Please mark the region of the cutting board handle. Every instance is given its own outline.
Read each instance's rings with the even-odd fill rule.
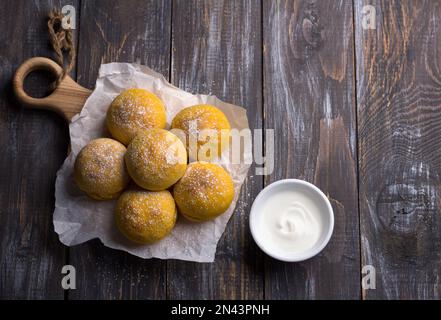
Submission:
[[[27,60],[19,66],[15,74],[13,81],[13,88],[16,96],[19,102],[30,108],[45,109],[57,112],[67,120],[70,121],[72,117],[80,112],[85,102],[90,95],[91,91],[79,85],[67,74],[64,78],[53,92],[48,96],[41,98],[35,98],[28,95],[24,90],[23,85],[26,78],[32,71],[41,70],[47,71],[57,77],[62,73],[62,69],[57,63],[50,59],[42,57],[35,57]]]

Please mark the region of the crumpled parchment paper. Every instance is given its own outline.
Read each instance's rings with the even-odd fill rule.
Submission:
[[[101,65],[95,89],[86,102],[80,114],[73,117],[70,127],[71,152],[57,174],[55,195],[56,199],[53,219],[55,230],[63,244],[70,246],[82,243],[98,237],[105,246],[125,251],[142,258],[176,259],[200,262],[214,262],[217,244],[235,208],[241,186],[247,175],[251,156],[251,150],[242,148],[243,158],[240,164],[230,164],[224,151],[221,164],[232,176],[235,188],[235,197],[228,211],[214,220],[203,223],[193,223],[179,216],[175,227],[170,235],[155,244],[147,245],[136,245],[125,239],[116,228],[114,221],[114,206],[116,201],[98,201],[90,199],[78,189],[73,179],[73,164],[78,153],[90,140],[100,137],[110,137],[105,126],[106,111],[114,98],[126,88],[144,88],[156,94],[166,105],[168,126],[176,114],[185,107],[204,103],[211,104],[221,109],[230,121],[231,127],[240,130],[249,127],[245,109],[222,101],[213,96],[190,94],[168,83],[163,76],[144,66],[125,63],[110,63]]]

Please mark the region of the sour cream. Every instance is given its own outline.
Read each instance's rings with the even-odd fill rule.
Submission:
[[[280,260],[289,261],[299,261],[304,260],[320,252],[329,240],[332,233],[334,222],[332,208],[326,196],[315,186],[305,181],[293,179],[286,179],[272,184],[263,190],[256,199],[251,210],[250,221],[251,232],[258,245],[268,254]]]
[[[285,190],[275,194],[264,203],[262,208],[263,216],[260,223],[261,223],[260,229],[268,241],[271,246],[292,252],[303,252],[313,247],[317,242],[322,232],[322,227],[321,214],[316,204],[308,197],[304,193],[293,190]]]

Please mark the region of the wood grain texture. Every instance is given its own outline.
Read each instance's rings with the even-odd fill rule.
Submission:
[[[265,299],[355,299],[360,297],[360,269],[357,194],[356,127],[355,115],[352,5],[352,1],[275,1],[263,0],[264,49],[264,119],[266,128],[274,128],[276,133],[275,152],[275,171],[266,180],[266,184],[284,178],[299,178],[312,182],[324,191],[330,199],[335,215],[335,228],[330,242],[321,254],[308,261],[297,263],[283,263],[267,257],[265,265]]]
[[[240,105],[246,108],[251,128],[262,128],[261,67],[261,39],[260,2],[252,0],[234,1],[195,1],[179,0],[173,2],[172,65],[172,82],[182,89],[195,93],[214,94],[224,101]],[[177,261],[169,261],[167,277],[168,285],[168,298],[173,299],[256,299],[263,298],[263,262],[261,253],[257,249],[250,236],[248,224],[248,216],[252,201],[262,187],[262,176],[254,176],[254,168],[251,168],[249,177],[243,186],[237,207],[218,245],[215,263],[205,264]]]
[[[140,1],[82,1],[81,13],[80,40],[78,59],[78,82],[85,87],[93,88],[97,77],[100,64],[110,62],[134,62],[144,64],[168,77],[170,56],[171,4],[170,0],[158,1]],[[145,260],[105,247],[96,240],[71,248],[69,262],[77,268],[77,290],[71,291],[68,299],[161,299],[166,297],[166,262],[157,259]]]
[[[356,1],[355,11],[357,54],[357,76],[360,188],[362,264],[376,267],[376,290],[364,290],[363,297],[367,299],[441,299],[441,204],[440,199],[441,137],[441,4],[437,1]],[[376,8],[376,30],[366,30],[362,28],[363,6],[368,3]]]
[[[65,248],[58,240],[53,228],[52,217],[54,206],[54,187],[56,173],[64,160],[67,151],[68,141],[67,125],[62,118],[50,112],[42,111],[26,110],[13,98],[12,77],[16,69],[25,59],[38,55],[51,56],[45,23],[48,11],[53,7],[68,3],[75,5],[78,1],[22,1],[1,1],[0,6],[0,59],[0,146],[1,150],[0,161],[0,299],[63,299],[64,293],[61,287],[61,269],[65,262]],[[26,91],[33,95],[40,93],[38,82],[32,81],[25,86]]]

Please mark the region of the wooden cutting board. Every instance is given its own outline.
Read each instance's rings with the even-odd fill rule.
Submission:
[[[67,74],[64,78],[53,92],[48,96],[41,98],[36,98],[29,96],[23,89],[24,81],[29,74],[34,71],[40,70],[48,72],[58,77],[62,73],[62,69],[57,63],[50,59],[43,57],[35,57],[27,60],[17,69],[13,81],[13,89],[18,101],[27,107],[33,108],[50,110],[56,112],[65,118],[69,123],[73,116],[79,113],[82,109],[86,100],[90,95],[92,91],[81,86],[77,83]]]

